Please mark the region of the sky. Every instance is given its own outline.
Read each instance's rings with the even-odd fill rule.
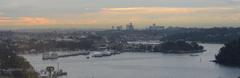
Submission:
[[[136,28],[143,28],[154,23],[158,25],[170,26],[193,27],[220,27],[224,26],[231,27],[240,27],[240,0],[0,0],[0,29],[10,29],[33,28],[111,28],[111,26],[121,25],[125,25],[128,23],[133,22]]]

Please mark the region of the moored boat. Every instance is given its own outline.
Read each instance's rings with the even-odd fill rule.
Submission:
[[[58,58],[58,54],[55,52],[49,52],[47,53],[43,53],[42,58],[43,60],[52,59],[57,59]]]
[[[189,56],[200,56],[197,54],[192,54]]]
[[[94,57],[101,57],[110,56],[118,54],[120,54],[120,52],[115,52],[111,50],[106,50],[102,51],[98,51],[94,52],[89,56]]]
[[[52,66],[49,66],[45,69],[40,71],[39,74],[39,78],[57,78],[61,76],[66,76],[67,74],[67,72],[66,72],[61,69],[59,71],[59,69],[55,71],[54,69],[56,69]],[[50,71],[50,69],[51,69],[51,70]]]
[[[101,52],[93,52],[95,53],[91,54],[91,57],[103,57],[105,55]]]

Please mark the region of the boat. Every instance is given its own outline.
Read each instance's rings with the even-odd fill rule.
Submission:
[[[57,59],[58,58],[58,54],[55,52],[49,52],[47,53],[43,53],[42,58],[43,60],[52,59]]]
[[[108,50],[103,50],[105,51],[99,51],[95,52],[90,56],[95,57],[100,57],[109,56],[113,55],[113,52]]]
[[[67,72],[64,72],[61,68],[59,71],[55,71],[55,74],[52,75],[61,76],[67,75]]]
[[[89,55],[91,53],[88,51],[83,51],[85,52],[81,52],[80,55]]]
[[[200,56],[197,54],[192,54],[189,56]]]
[[[58,57],[68,57],[72,56],[85,55],[89,55],[91,53],[88,51],[76,51],[74,52],[70,52],[66,54],[59,55]]]
[[[62,70],[63,69],[59,69],[55,71],[54,70],[54,66],[52,71],[51,72],[53,73],[48,72],[50,71],[46,69],[48,68],[44,69],[46,70],[42,70],[37,74],[39,74],[39,78],[53,78],[57,78],[61,76],[66,76],[67,74],[68,73]],[[51,76],[52,77],[50,77],[50,76]]]
[[[103,56],[110,56],[114,53],[107,50],[106,50],[102,52]]]
[[[95,52],[90,56],[95,57],[103,57],[105,55],[101,52]]]
[[[115,52],[111,50],[103,50],[105,51],[101,51],[93,52],[91,55],[91,57],[103,57],[110,56],[118,54],[120,54],[120,52]]]

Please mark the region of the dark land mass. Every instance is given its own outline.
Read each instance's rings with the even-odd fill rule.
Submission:
[[[204,51],[204,47],[195,42],[178,41],[166,41],[168,42],[164,42],[160,44],[155,46],[153,51],[156,52],[171,53],[195,53],[202,52]]]
[[[221,48],[219,52],[215,57],[217,59],[214,61],[220,64],[231,66],[236,66],[240,67],[240,39],[236,39],[236,40],[231,41],[225,44],[225,46]]]
[[[22,57],[17,55],[15,52],[16,52],[15,48],[11,45],[10,45],[6,42],[1,42],[0,45],[0,78],[38,78],[38,74],[35,72],[33,68],[27,60]]]
[[[222,27],[216,28],[218,27],[212,28],[184,28],[174,27],[170,27],[168,28],[163,28],[156,30],[143,29],[141,30],[137,29],[133,30],[113,30],[91,31],[85,31],[77,30],[65,32],[64,31],[58,32],[59,31],[39,32],[30,32],[4,31],[0,31],[0,41],[5,42],[7,41],[15,47],[17,51],[16,53],[39,53],[51,51],[61,51],[84,50],[92,50],[107,49],[111,49],[119,51],[152,51],[153,46],[149,45],[141,45],[143,44],[135,45],[129,45],[128,42],[131,41],[147,41],[156,40],[164,42],[173,41],[180,41],[178,40],[186,41],[206,43],[225,43],[232,40],[237,39],[240,35],[240,28]]]

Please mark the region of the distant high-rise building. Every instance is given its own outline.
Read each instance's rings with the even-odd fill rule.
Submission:
[[[131,30],[135,30],[134,29],[133,23],[130,23],[126,25],[126,30],[133,31]]]
[[[118,26],[117,25],[116,30],[120,31],[124,28],[121,26],[122,25]]]
[[[161,30],[165,28],[164,26],[158,26],[155,24],[151,25],[153,26],[148,26],[150,27],[146,29],[150,30]]]
[[[112,30],[115,30],[115,26],[112,26]]]

